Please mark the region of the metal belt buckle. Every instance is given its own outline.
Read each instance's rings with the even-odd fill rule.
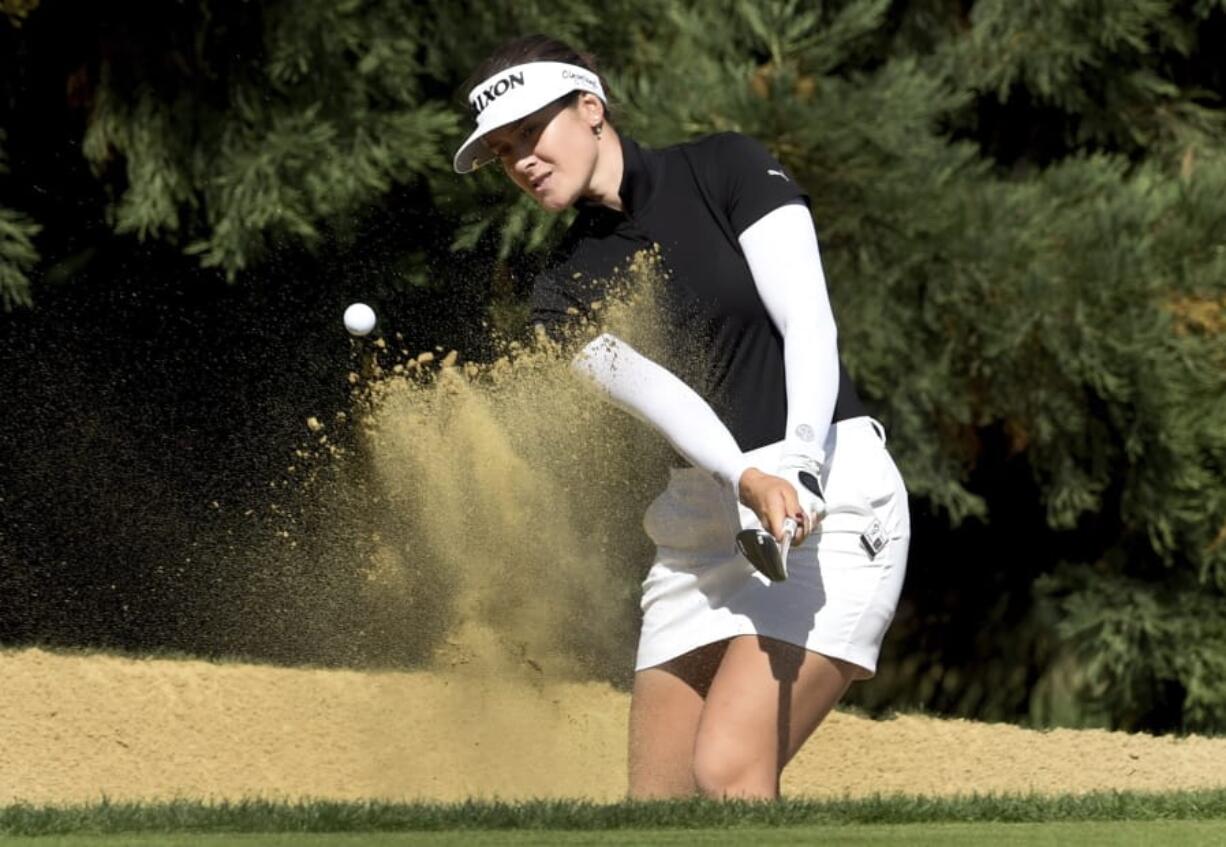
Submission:
[[[874,519],[867,529],[861,535],[861,541],[869,554],[870,558],[874,558],[878,554],[885,548],[887,542],[887,538],[883,528],[879,520]]]

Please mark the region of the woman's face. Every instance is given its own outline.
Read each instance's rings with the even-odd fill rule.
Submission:
[[[548,106],[514,123],[491,132],[484,137],[485,144],[499,158],[504,170],[515,184],[548,211],[558,212],[570,206],[588,190],[598,157],[598,140],[592,129],[603,120],[603,105],[592,95],[584,94],[570,107]]]

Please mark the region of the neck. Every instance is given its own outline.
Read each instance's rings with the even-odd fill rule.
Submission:
[[[599,144],[596,166],[584,197],[587,199],[618,211],[622,211],[623,207],[619,192],[624,170],[624,162],[620,138],[612,126],[606,123]]]

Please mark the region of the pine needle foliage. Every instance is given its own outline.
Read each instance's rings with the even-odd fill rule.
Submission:
[[[1068,123],[1069,140],[1078,146],[1089,145],[1140,156],[1154,145],[1195,138],[1220,138],[1224,123],[1215,92],[1196,85],[1179,85],[1179,66],[1198,50],[1198,28],[1224,6],[1218,1],[1174,4],[1160,0],[1077,0],[1055,4],[1031,0],[978,0],[971,9],[972,35],[959,45],[959,69],[974,78],[977,87],[1004,102],[1019,94],[1076,119]]]
[[[457,114],[425,93],[431,81],[421,55],[424,48],[416,8],[397,3],[262,3],[226,11],[228,20],[215,20],[209,3],[188,4],[187,18],[167,23],[178,43],[154,57],[162,32],[151,29],[130,60],[102,62],[90,122],[84,138],[84,152],[100,178],[114,177],[117,193],[110,218],[117,233],[176,239],[206,267],[218,267],[232,280],[282,240],[316,247],[327,229],[386,194],[395,185],[411,182],[443,165],[443,139],[455,134]],[[153,58],[174,62],[169,77]]]
[[[15,27],[20,27],[25,18],[35,10],[39,4],[40,0],[0,0],[0,12],[6,16],[10,24]]]
[[[1226,723],[1226,617],[1221,614],[1221,597],[1178,575],[1158,584],[1120,575],[1107,569],[1067,566],[1039,580],[1038,588],[1053,606],[1052,620],[1059,635],[1073,646],[1070,679],[1075,689],[1114,725],[1131,730],[1145,725],[1148,716],[1164,707],[1162,700],[1171,686],[1177,687],[1181,722],[1188,729],[1216,731]]]
[[[0,302],[7,313],[17,306],[27,306],[31,303],[29,274],[40,258],[33,240],[42,228],[27,216],[17,211],[0,206]],[[8,171],[3,146],[5,135],[0,129],[0,179],[4,178]]]

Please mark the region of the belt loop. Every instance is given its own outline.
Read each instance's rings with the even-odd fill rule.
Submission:
[[[886,442],[886,434],[884,428],[880,422],[873,418],[869,417],[869,422],[872,427],[884,445]]]

